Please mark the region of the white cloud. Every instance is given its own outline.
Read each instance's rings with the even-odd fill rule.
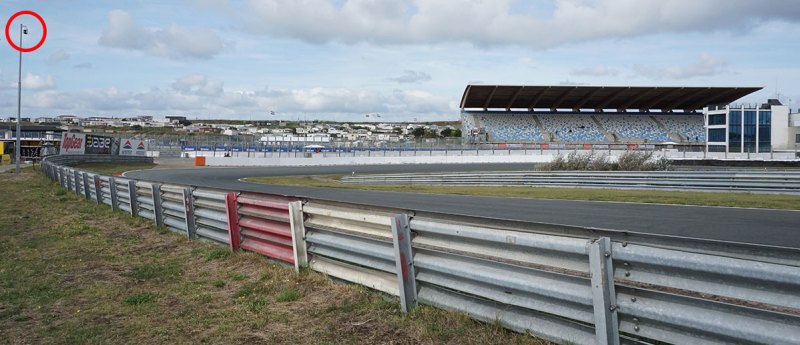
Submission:
[[[672,79],[688,79],[696,77],[717,75],[723,72],[723,68],[728,64],[725,60],[715,57],[707,53],[703,53],[696,62],[681,66],[672,66],[668,67],[641,65],[634,65],[634,72],[641,76],[653,79],[671,78]]]
[[[221,38],[213,30],[197,28],[183,28],[173,24],[166,28],[145,28],[137,25],[127,12],[120,10],[113,10],[108,13],[109,25],[98,41],[99,45],[128,50],[140,51],[150,55],[175,59],[191,58],[196,59],[208,59],[220,53],[225,47]]]
[[[254,114],[266,114],[270,111],[275,111],[283,116],[291,116],[295,114],[309,114],[322,119],[355,119],[366,113],[382,113],[384,120],[400,120],[415,116],[433,119],[453,119],[457,117],[457,100],[419,90],[396,90],[386,93],[374,90],[361,90],[345,88],[328,88],[318,87],[294,89],[268,88],[254,91],[235,91],[225,90],[222,81],[213,80],[202,74],[192,74],[177,79],[167,88],[155,88],[138,92],[123,91],[116,88],[64,91],[46,90],[27,96],[30,108],[57,113],[68,112],[78,112],[85,115],[96,113],[141,113],[157,115],[181,113],[193,116],[239,118]]]
[[[577,69],[573,70],[570,74],[576,76],[591,76],[595,77],[600,76],[616,76],[619,72],[618,70],[608,67],[604,65],[597,65],[592,67]]]
[[[56,87],[56,83],[51,75],[41,75],[26,73],[22,79],[22,88],[26,90],[47,90],[52,89]],[[12,89],[16,90],[18,87],[18,81],[6,81],[0,85],[0,89]]]
[[[429,81],[431,80],[431,76],[427,73],[420,71],[409,70],[405,70],[401,75],[394,77],[387,78],[388,80],[397,82],[398,83],[417,83]]]
[[[740,32],[760,23],[775,20],[800,21],[800,2],[793,0],[770,0],[765,2],[746,0],[668,0],[652,1],[630,0],[552,0],[550,4],[537,4],[545,8],[552,4],[551,12],[531,14],[519,11],[516,0],[407,0],[385,1],[363,0],[248,0],[236,13],[242,13],[240,20],[249,31],[315,43],[328,42],[390,44],[404,44],[454,42],[469,42],[480,46],[509,44],[545,48],[570,43],[590,40],[623,38],[666,32],[676,33],[702,31],[727,30]],[[217,7],[226,5],[226,1],[213,1]]]

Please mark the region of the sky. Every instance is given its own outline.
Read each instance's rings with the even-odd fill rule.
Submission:
[[[19,10],[33,10],[47,22],[47,38],[39,50],[23,54],[23,117],[52,116],[67,114],[90,116],[180,115],[195,119],[288,119],[348,121],[376,119],[379,113],[381,121],[431,121],[459,119],[459,101],[467,84],[657,86],[757,86],[765,89],[740,101],[758,104],[776,96],[796,109],[800,104],[800,1],[792,0],[172,0],[153,1],[3,0],[0,4],[0,22],[5,23]],[[16,116],[18,54],[2,36],[0,44],[0,117]],[[42,27],[34,17],[24,15],[12,21],[9,33],[16,43],[21,23],[30,28],[22,47],[31,47],[42,38]]]

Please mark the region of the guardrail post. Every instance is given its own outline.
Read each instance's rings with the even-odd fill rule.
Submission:
[[[91,192],[90,185],[88,177],[88,174],[85,172],[82,173],[82,178],[84,189],[84,195],[87,200],[91,199]]]
[[[109,177],[109,186],[110,194],[112,209],[114,210],[118,210],[119,208],[119,203],[117,189],[115,178],[111,177]]]
[[[185,212],[185,222],[187,230],[187,235],[190,240],[197,239],[195,219],[194,216],[194,211],[192,191],[191,187],[183,188],[183,204]]]
[[[161,196],[161,184],[154,183],[152,186],[152,196],[154,215],[154,221],[156,226],[160,227],[164,225],[163,220],[163,212]]]
[[[64,184],[63,177],[64,179],[63,171],[63,167],[58,167],[57,169],[58,181],[62,188],[63,186],[64,188]]]
[[[613,272],[613,264],[611,252],[611,240],[605,236],[592,242],[589,247],[589,260],[591,276],[591,285],[593,296],[594,321],[597,344],[604,345],[619,345],[619,326]]]
[[[102,204],[102,182],[99,175],[95,175],[94,178],[95,192],[95,196],[97,204]]]
[[[393,217],[392,222],[392,229],[393,243],[399,287],[399,292],[401,303],[401,308],[403,312],[407,313],[415,307],[417,302],[417,293],[416,286],[415,269],[413,265],[413,255],[411,243],[411,235],[408,216],[405,214],[398,214]]]
[[[308,267],[308,260],[307,247],[305,239],[304,215],[303,214],[301,201],[296,201],[289,203],[289,215],[292,237],[294,261],[295,265],[295,271],[299,273],[301,267]]]
[[[75,190],[76,195],[80,195],[79,181],[80,171],[76,169],[77,170],[73,170],[73,178]]]
[[[241,237],[240,232],[238,212],[237,197],[236,193],[231,192],[226,194],[225,198],[226,208],[226,213],[228,221],[229,233],[229,242],[231,250],[236,250],[240,248],[241,242]]]
[[[138,215],[138,196],[136,190],[136,184],[134,180],[130,180],[129,182],[128,180],[128,185],[131,214],[134,217]]]

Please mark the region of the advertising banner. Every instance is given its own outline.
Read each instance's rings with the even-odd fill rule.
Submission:
[[[62,155],[82,155],[85,153],[85,149],[86,135],[81,133],[70,133],[64,132],[62,136],[61,144],[59,154]]]
[[[147,152],[148,146],[146,140],[132,139],[122,139],[119,151],[119,155],[124,156],[147,156]]]
[[[85,154],[105,154],[109,155],[112,154],[113,138],[109,137],[95,135],[91,135],[87,134],[85,137]]]

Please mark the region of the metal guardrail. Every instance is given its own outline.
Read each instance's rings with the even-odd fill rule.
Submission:
[[[514,172],[468,173],[406,174],[385,174],[342,177],[342,182],[352,184],[429,185],[477,186],[524,186],[547,187],[578,187],[631,189],[722,191],[733,191],[784,194],[800,194],[800,172],[785,171],[779,172],[760,172],[749,170],[740,172],[732,171],[707,172],[695,171],[653,172]]]
[[[419,303],[460,311],[485,322],[497,322],[508,328],[559,343],[579,344],[700,343],[800,344],[800,250],[606,230],[391,209],[318,200],[306,200],[263,194],[228,192],[169,185],[98,175],[44,161],[42,168],[47,176],[86,198],[153,221],[194,239],[205,238],[237,248],[250,249],[272,258],[310,268],[336,278],[356,283],[399,297],[402,310],[409,311]]]

